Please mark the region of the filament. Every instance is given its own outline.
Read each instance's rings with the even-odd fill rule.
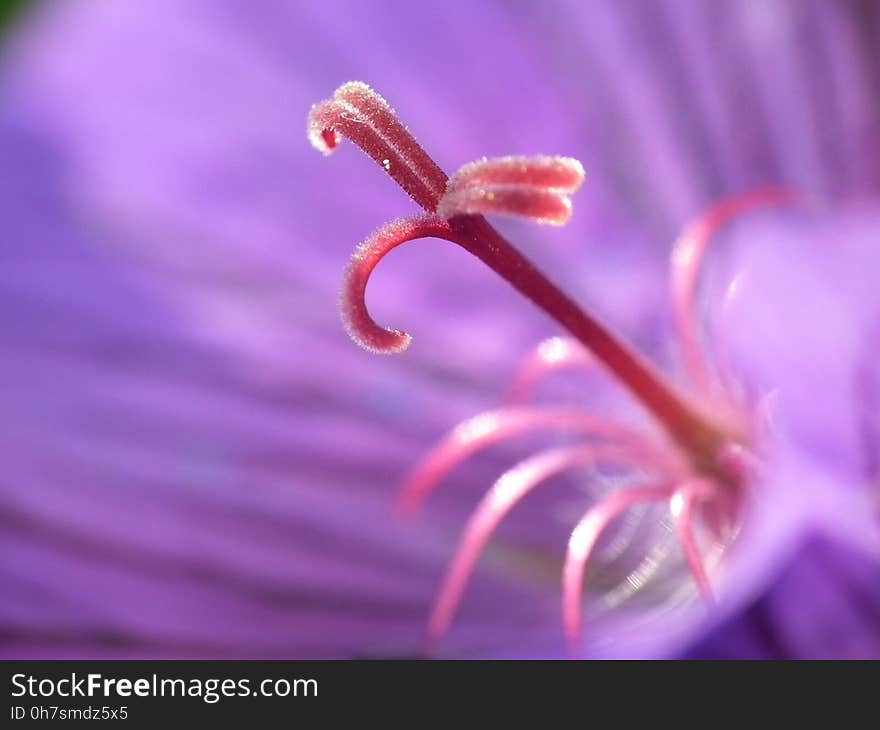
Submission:
[[[553,373],[565,370],[593,370],[597,364],[595,359],[578,343],[570,339],[556,336],[543,340],[535,348],[523,361],[511,381],[508,397],[508,401],[514,404],[523,403],[530,399],[538,383]]]
[[[428,625],[428,642],[432,645],[447,631],[478,559],[490,537],[510,510],[534,489],[552,477],[568,470],[602,463],[634,469],[643,469],[652,465],[644,456],[618,447],[603,445],[579,445],[546,450],[520,462],[501,476],[484,496],[468,521],[435,603]],[[664,464],[652,464],[658,472],[662,472]]]
[[[457,466],[480,451],[518,436],[550,431],[602,438],[638,451],[644,455],[663,461],[664,468],[674,471],[681,469],[673,455],[661,452],[642,434],[607,419],[591,415],[581,409],[561,408],[514,407],[482,413],[459,424],[429,453],[413,471],[398,493],[397,506],[400,512],[407,513],[416,510],[443,479]]]
[[[726,199],[712,207],[687,227],[673,245],[670,268],[674,319],[686,371],[695,385],[705,392],[709,389],[709,377],[699,340],[695,301],[696,284],[708,248],[718,230],[732,220],[752,210],[763,207],[791,203],[798,199],[794,194],[779,188],[767,188],[753,191]]]
[[[586,512],[571,534],[563,570],[562,595],[563,626],[572,655],[578,654],[581,642],[581,605],[583,580],[585,568],[601,535],[614,520],[637,503],[659,501],[669,498],[671,491],[669,485],[654,485],[656,486],[627,488],[610,495]]]

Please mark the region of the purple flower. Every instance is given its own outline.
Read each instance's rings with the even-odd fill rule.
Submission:
[[[547,441],[522,441],[461,466],[418,523],[400,524],[389,514],[395,487],[438,438],[459,421],[501,403],[518,361],[554,327],[462,253],[428,241],[396,252],[376,275],[370,311],[420,335],[407,354],[377,359],[351,345],[337,319],[335,290],[350,249],[374,226],[405,213],[406,200],[350,151],[321,164],[299,132],[304,111],[349,77],[376,83],[446,170],[483,155],[566,153],[583,161],[588,175],[570,226],[548,235],[511,220],[502,231],[562,287],[672,374],[683,371],[673,341],[664,264],[677,229],[720,197],[777,184],[821,200],[825,215],[799,209],[749,215],[714,243],[705,280],[705,324],[750,403],[776,391],[760,486],[724,570],[716,610],[677,599],[675,616],[657,616],[659,592],[643,591],[587,626],[587,654],[851,656],[878,653],[876,506],[878,308],[870,268],[878,172],[870,155],[878,119],[867,19],[847,3],[559,3],[552,6],[288,3],[68,3],[36,9],[7,49],[0,104],[0,200],[7,240],[2,278],[7,403],[3,543],[6,596],[0,616],[4,654],[35,656],[383,656],[418,653],[431,604],[467,513],[500,472]],[[589,503],[580,478],[532,495],[502,526],[467,592],[441,653],[450,656],[563,656],[558,585],[567,532]],[[548,380],[539,397],[647,423],[640,410],[599,375]],[[827,601],[811,598],[830,582],[837,587]]]

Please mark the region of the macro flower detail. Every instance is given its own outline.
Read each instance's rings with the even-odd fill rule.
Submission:
[[[448,180],[446,192],[438,204],[437,215],[445,219],[467,214],[503,213],[522,216],[543,224],[564,225],[571,217],[571,203],[569,195],[577,190],[583,182],[584,171],[580,162],[572,158],[556,157],[524,157],[512,156],[498,159],[484,159],[464,165]]]
[[[609,523],[583,570],[582,658],[852,659],[880,657],[880,272],[879,55],[880,17],[863,0],[588,2],[343,3],[194,2],[63,3],[32,3],[3,34],[0,122],[5,243],[2,281],[5,397],[2,654],[6,658],[383,658],[421,655],[428,624],[440,659],[551,659],[568,655],[560,618],[560,582],[569,535],[587,510],[616,492],[655,485],[662,471],[652,460],[674,461],[686,478],[704,474],[678,442],[588,347],[462,250],[436,237],[396,248],[369,279],[365,313],[415,337],[402,357],[373,357],[339,326],[340,275],[356,244],[386,221],[419,213],[452,227],[479,214],[455,215],[451,191],[458,167],[546,153],[583,160],[587,181],[571,198],[577,207],[565,228],[546,228],[501,209],[480,213],[579,305],[627,342],[709,420],[744,422],[739,459],[753,462],[740,494],[734,541],[715,540],[698,504],[690,520],[715,600],[710,609],[700,600],[676,536],[669,499],[640,502]],[[486,537],[451,612],[435,603],[483,496],[509,470],[522,475],[494,494],[510,510],[483,512]],[[347,149],[323,160],[295,123],[346,79],[371,78],[400,114],[399,120],[360,83],[326,105],[317,145],[328,151],[356,133],[396,140],[375,146],[375,159]],[[393,497],[447,436],[488,430],[501,419],[500,429],[457,459],[431,490]],[[761,210],[739,207],[735,195],[793,190],[810,202]],[[671,242],[695,219],[678,258],[704,260],[670,271]],[[429,203],[412,208],[391,181],[409,172],[408,189]],[[446,173],[393,130],[403,121]],[[486,183],[466,188],[468,204],[486,204]],[[726,199],[735,218],[700,214]],[[629,443],[608,424],[637,432],[645,443]],[[577,456],[593,466],[554,468]]]
[[[560,431],[578,434],[579,443],[540,451],[502,474],[487,492],[468,521],[428,621],[428,645],[433,646],[448,629],[481,552],[498,524],[523,497],[553,476],[573,469],[606,464],[632,475],[629,483],[597,499],[572,530],[562,572],[562,622],[572,654],[581,649],[582,595],[586,568],[607,528],[626,512],[642,505],[665,504],[685,564],[700,595],[708,604],[714,600],[708,575],[738,531],[743,499],[759,464],[753,447],[761,416],[761,404],[743,403],[729,384],[721,355],[708,364],[700,344],[694,304],[697,275],[713,233],[730,219],[755,207],[790,203],[796,198],[782,189],[761,190],[724,201],[687,228],[674,247],[670,268],[677,339],[691,384],[689,394],[681,393],[650,365],[552,283],[486,221],[482,214],[502,213],[560,226],[571,216],[570,195],[584,182],[583,166],[572,158],[543,156],[484,159],[465,165],[448,180],[377,93],[358,81],[341,85],[332,98],[313,106],[308,123],[309,140],[322,152],[331,153],[343,135],[369,154],[427,213],[391,222],[377,230],[355,250],[343,279],[340,307],[344,325],[354,341],[377,354],[401,353],[411,342],[410,334],[378,325],[367,312],[365,294],[370,275],[386,253],[409,241],[431,237],[451,241],[474,255],[570,333],[570,338],[555,337],[542,343],[523,364],[511,387],[512,406],[481,414],[460,424],[416,467],[399,491],[398,509],[411,514],[456,466],[483,449],[521,434]],[[582,408],[550,408],[528,404],[531,389],[545,376],[560,369],[593,368],[600,365],[652,415],[664,433],[645,432]],[[651,554],[627,578],[636,587],[649,580],[658,560]]]

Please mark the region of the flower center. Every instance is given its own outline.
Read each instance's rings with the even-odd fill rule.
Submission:
[[[582,585],[586,564],[607,525],[636,504],[667,502],[684,561],[704,599],[712,596],[695,529],[698,523],[713,542],[726,546],[735,531],[742,496],[753,469],[747,420],[731,409],[708,409],[678,391],[654,367],[564,293],[486,221],[484,213],[521,215],[543,224],[562,225],[571,214],[570,196],[583,182],[583,168],[575,159],[559,157],[509,157],[468,163],[449,179],[402,125],[384,99],[360,82],[349,82],[338,89],[332,98],[314,105],[309,116],[308,133],[314,146],[328,154],[344,135],[375,160],[426,213],[384,225],[357,248],[346,271],[341,296],[342,319],[351,337],[366,349],[383,354],[402,352],[412,340],[407,333],[379,326],[366,310],[365,293],[371,272],[389,251],[409,241],[429,237],[447,239],[477,257],[564,329],[572,339],[545,342],[519,375],[516,392],[527,392],[532,382],[556,367],[601,365],[651,414],[668,437],[662,443],[632,429],[578,409],[516,406],[482,414],[459,425],[420,463],[403,486],[398,506],[405,510],[416,508],[452,468],[483,448],[521,434],[552,429],[568,430],[585,439],[582,443],[543,451],[500,476],[471,517],[436,601],[429,625],[429,640],[434,643],[448,627],[478,557],[493,530],[516,503],[555,474],[575,468],[604,464],[651,473],[656,481],[613,492],[588,510],[572,532],[563,572],[563,623],[573,652],[579,645]],[[697,334],[693,302],[697,274],[711,234],[729,219],[755,206],[788,202],[792,196],[781,190],[762,190],[724,202],[687,229],[673,249],[672,282],[676,329],[688,374],[702,402],[714,401]],[[648,555],[641,577],[656,560]]]

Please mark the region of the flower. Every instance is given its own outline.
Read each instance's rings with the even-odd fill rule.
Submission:
[[[501,455],[465,467],[418,525],[397,525],[388,514],[395,483],[435,439],[458,420],[497,404],[519,357],[549,333],[545,321],[463,257],[427,244],[400,256],[371,306],[424,336],[402,359],[376,359],[351,347],[338,323],[333,292],[351,242],[401,208],[400,195],[358,160],[317,162],[296,131],[304,108],[346,78],[365,77],[381,85],[444,166],[488,156],[562,152],[585,161],[589,183],[570,226],[553,234],[553,244],[513,221],[504,230],[555,279],[659,362],[671,362],[663,266],[676,228],[722,196],[777,183],[828,200],[873,199],[877,174],[864,150],[878,118],[853,8],[844,4],[768,4],[758,13],[739,4],[668,3],[635,10],[601,2],[510,9],[505,3],[445,7],[442,31],[429,4],[211,4],[71,2],[37,9],[6,50],[0,111],[1,204],[10,247],[3,273],[8,420],[3,540],[8,601],[1,615],[5,653],[29,655],[384,656],[417,651],[432,597],[472,499],[508,464]],[[513,513],[441,649],[448,656],[558,656],[565,652],[558,623],[558,578],[567,520],[559,518],[560,496],[547,493]],[[777,569],[801,565],[798,550],[766,549],[760,532],[733,591],[708,620],[723,626],[757,598]],[[779,483],[798,470],[833,504],[840,445],[819,421],[797,444],[828,444],[819,469],[799,458],[780,459]],[[596,642],[590,652],[674,655],[706,630],[705,612],[696,608],[677,635],[650,635],[630,651]],[[829,552],[839,576],[871,549],[864,525],[842,519]],[[774,374],[767,349],[745,362],[750,383]],[[633,410],[613,392],[598,388],[590,397],[623,414]],[[789,545],[815,544],[805,522],[792,518]],[[755,355],[733,318],[734,356]],[[852,424],[852,409],[824,409],[818,393],[814,410]],[[846,480],[860,506],[869,478]],[[798,231],[798,215],[779,224]]]

